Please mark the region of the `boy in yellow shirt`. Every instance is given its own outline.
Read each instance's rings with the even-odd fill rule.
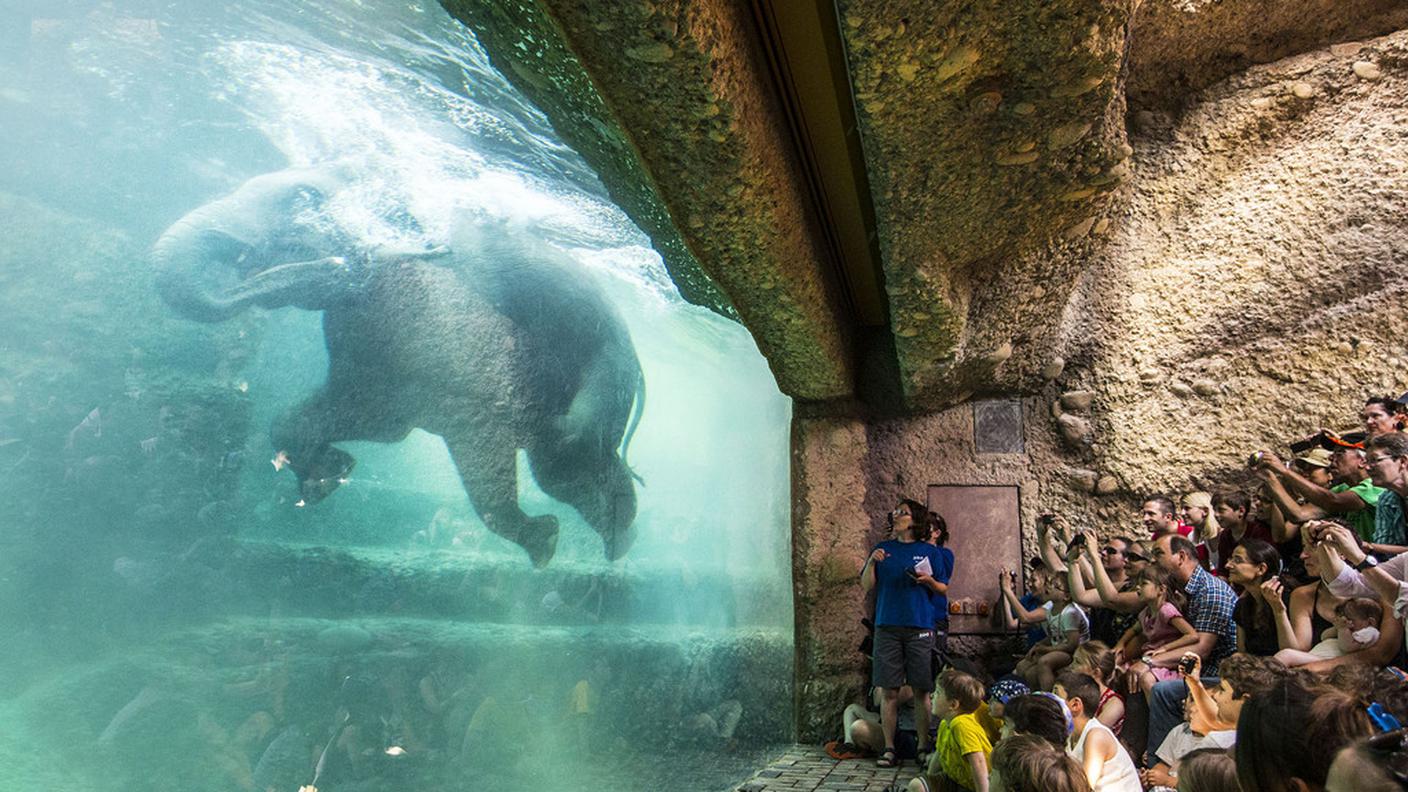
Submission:
[[[923,774],[910,782],[907,792],[935,792],[955,785],[969,792],[988,792],[989,761],[993,746],[987,732],[979,722],[975,714],[983,702],[983,685],[976,677],[949,668],[938,676],[932,707],[934,714],[942,720],[938,728],[934,751]]]

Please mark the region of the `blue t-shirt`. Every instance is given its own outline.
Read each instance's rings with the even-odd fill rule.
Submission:
[[[1047,637],[1043,622],[1036,622],[1025,631],[1025,638],[1028,649],[1044,641]],[[1043,605],[1044,601],[1031,593],[1025,593],[1019,600],[1020,604],[1029,611],[1035,610]]]
[[[945,584],[949,583],[954,569],[954,553],[947,548],[940,547],[936,548],[940,562],[930,561],[934,569],[933,578],[938,582]],[[946,593],[941,593],[930,591],[930,597],[935,621],[948,619],[948,598]]]
[[[934,622],[934,611],[930,589],[911,579],[906,572],[913,569],[921,559],[927,558],[935,573],[941,571],[946,563],[940,554],[940,549],[926,542],[901,542],[897,540],[887,540],[876,546],[887,553],[886,559],[874,565],[875,569],[876,604],[874,625],[879,626],[910,627],[932,629]]]

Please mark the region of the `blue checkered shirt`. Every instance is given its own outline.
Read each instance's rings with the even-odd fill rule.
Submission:
[[[1188,601],[1186,617],[1196,632],[1213,634],[1218,636],[1211,654],[1202,664],[1202,676],[1215,676],[1221,660],[1236,651],[1236,627],[1233,617],[1237,596],[1229,584],[1198,566],[1184,588]]]
[[[1400,546],[1405,545],[1405,522],[1402,499],[1394,491],[1385,489],[1376,505],[1374,532],[1372,538],[1372,543]]]

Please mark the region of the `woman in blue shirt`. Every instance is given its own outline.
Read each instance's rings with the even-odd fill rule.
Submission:
[[[923,540],[929,533],[928,510],[921,504],[906,498],[890,513],[887,520],[895,538],[883,541],[873,548],[861,571],[861,584],[864,591],[876,591],[872,667],[872,683],[883,690],[881,718],[886,746],[876,763],[884,768],[898,764],[895,742],[899,688],[907,683],[915,692],[916,731],[922,741],[928,733],[929,698],[934,686],[932,667],[935,615],[932,597],[938,593],[946,593],[947,585],[936,580],[935,573],[948,573],[952,562],[936,547]],[[919,745],[920,753],[928,747]]]

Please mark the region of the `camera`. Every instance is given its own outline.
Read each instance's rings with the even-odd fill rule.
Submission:
[[[1039,516],[1039,520],[1041,524],[1048,526],[1054,524],[1056,517],[1054,514],[1046,513]]]
[[[1087,541],[1086,533],[1078,533],[1070,540],[1069,547],[1072,549],[1081,548],[1085,546]]]
[[[1254,468],[1260,465],[1264,459],[1264,452],[1258,451],[1253,453],[1248,457],[1247,464],[1248,468]]]
[[[1197,658],[1190,656],[1185,656],[1179,660],[1179,669],[1184,674],[1191,674],[1196,666]]]

